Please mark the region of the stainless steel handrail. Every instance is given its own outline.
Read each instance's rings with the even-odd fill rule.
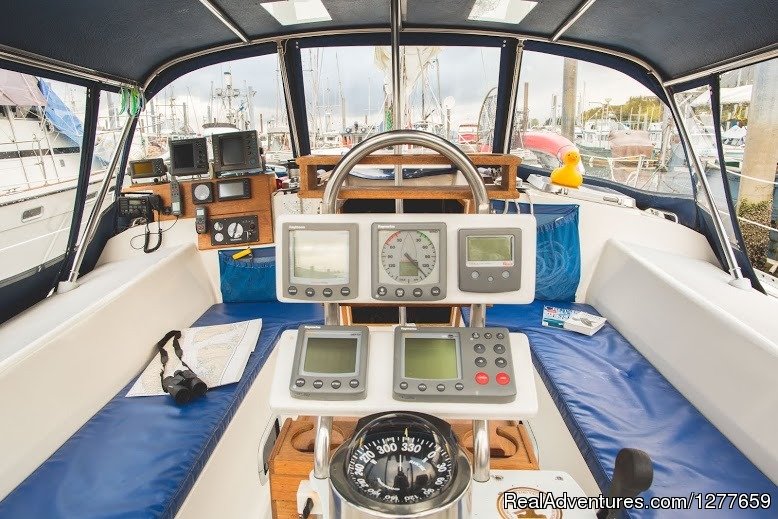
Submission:
[[[448,141],[436,135],[418,130],[395,130],[375,135],[367,139],[353,148],[343,156],[330,177],[323,196],[322,214],[332,214],[336,212],[336,201],[341,188],[351,170],[366,156],[382,148],[405,144],[424,147],[440,153],[462,172],[471,189],[476,206],[476,213],[489,214],[489,201],[485,185],[475,166],[465,153]]]
[[[334,214],[337,209],[337,199],[341,188],[351,170],[365,157],[377,150],[396,145],[408,144],[427,148],[436,151],[452,162],[463,174],[471,189],[475,204],[475,213],[487,215],[490,211],[490,204],[485,185],[475,166],[465,153],[450,142],[436,135],[418,130],[396,130],[376,135],[367,139],[353,148],[344,155],[333,172],[324,191],[321,214]],[[480,327],[485,326],[485,305],[471,305],[471,326]],[[337,303],[325,303],[325,324],[336,325],[341,321]]]

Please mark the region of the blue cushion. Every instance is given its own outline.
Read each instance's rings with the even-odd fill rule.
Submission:
[[[544,303],[536,302],[529,305],[497,305],[487,310],[487,325],[503,326],[528,336],[536,368],[548,389],[601,490],[606,491],[610,484],[616,455],[621,448],[630,447],[641,449],[649,454],[654,463],[654,481],[646,496],[689,496],[690,492],[771,493],[773,506],[768,510],[726,510],[704,510],[704,517],[778,517],[778,488],[722,434],[681,394],[609,323],[592,337],[540,325]],[[698,517],[703,512],[694,509],[685,511],[664,511],[634,510],[628,513],[629,518],[677,517]],[[584,304],[552,303],[556,307],[573,308],[596,314],[596,310]]]
[[[175,516],[237,409],[270,353],[282,331],[309,322],[322,322],[321,305],[276,303],[243,303],[213,305],[193,326],[203,326],[262,318],[263,325],[259,340],[240,382],[210,390],[203,398],[178,407],[169,396],[134,398],[124,397],[132,382],[110,401],[33,473],[0,503],[0,518],[171,518]]]

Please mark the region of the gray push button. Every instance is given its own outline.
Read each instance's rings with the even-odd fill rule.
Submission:
[[[323,295],[326,297],[331,297],[333,293],[331,288],[325,288],[323,291]]]
[[[321,380],[315,380],[313,383],[313,387],[316,389],[321,389],[323,386],[323,381]]]
[[[298,291],[297,287],[293,286],[289,286],[287,290],[288,292],[288,294],[293,296],[297,294],[298,292]]]
[[[342,296],[346,296],[350,295],[350,288],[348,287],[342,287],[340,290],[340,292]]]
[[[302,387],[305,385],[306,381],[304,378],[298,378],[297,380],[296,378],[295,385],[298,387]]]
[[[360,385],[359,380],[355,379],[353,379],[349,382],[349,386],[352,388],[356,388]]]
[[[480,274],[479,272],[474,270],[471,274],[471,278],[474,279],[474,280],[479,278]]]
[[[500,340],[504,339],[505,338],[505,334],[501,332],[499,332],[496,334],[496,338]]]
[[[385,296],[387,293],[387,288],[383,286],[379,286],[377,290],[377,294],[380,296]]]
[[[441,291],[442,290],[438,287],[433,287],[430,292],[432,296],[434,296],[436,297],[440,295]]]
[[[418,386],[418,390],[422,392],[425,392],[427,389],[427,385],[423,383],[420,383]]]
[[[484,345],[480,343],[477,343],[479,344],[474,345],[474,350],[475,352],[480,354],[485,352],[486,349]]]
[[[481,367],[485,367],[487,364],[487,360],[483,357],[477,357],[475,360],[475,362],[476,366]]]
[[[506,359],[502,357],[498,357],[495,361],[496,366],[500,368],[504,368],[507,364],[507,363]]]
[[[339,389],[341,386],[341,382],[338,380],[333,380],[331,383],[331,387],[334,389]]]
[[[508,271],[503,271],[502,274],[501,274],[504,279],[508,279],[510,276],[510,272]]]
[[[406,294],[405,293],[404,289],[400,288],[395,289],[395,293],[396,297],[402,297]]]
[[[494,345],[493,350],[496,354],[504,354],[506,350],[505,346],[503,344],[499,344],[499,343]]]
[[[488,340],[492,338],[492,334],[489,332],[485,332],[484,334],[484,338]]]
[[[399,384],[399,385],[402,390],[406,390],[408,387],[408,383],[404,381]]]
[[[422,296],[423,294],[423,293],[422,289],[418,288],[417,288],[413,290],[413,295],[418,298]]]
[[[480,337],[479,333],[475,332],[472,333],[472,338],[474,339],[478,339]]]
[[[455,389],[459,391],[462,391],[464,388],[464,384],[460,382],[455,384]]]
[[[441,392],[445,391],[446,388],[444,384],[438,384],[436,387],[437,391]]]
[[[311,297],[313,297],[315,294],[315,290],[312,288],[307,288],[305,292],[306,296]]]

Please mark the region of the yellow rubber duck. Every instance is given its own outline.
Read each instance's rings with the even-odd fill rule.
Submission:
[[[550,179],[553,184],[567,187],[578,188],[583,182],[583,177],[579,170],[579,166],[581,159],[580,153],[576,150],[569,150],[562,156],[563,165],[555,169],[551,174]]]

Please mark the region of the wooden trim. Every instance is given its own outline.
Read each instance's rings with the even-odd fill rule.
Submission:
[[[275,175],[262,174],[240,177],[235,177],[220,179],[203,179],[180,181],[183,213],[179,218],[194,218],[197,205],[193,203],[192,192],[192,184],[210,182],[214,185],[214,198],[217,191],[216,185],[220,182],[231,181],[242,179],[250,179],[251,199],[219,201],[203,204],[207,208],[209,221],[216,217],[225,217],[249,215],[257,215],[259,224],[259,241],[237,245],[211,246],[210,233],[197,235],[198,249],[203,250],[226,248],[232,248],[262,244],[269,244],[274,243],[272,211],[272,196],[276,188]],[[169,183],[155,184],[134,184],[123,189],[123,193],[151,192],[160,196],[164,207],[169,207],[171,203],[171,191]],[[177,216],[160,214],[159,219],[163,221],[175,220]]]
[[[387,186],[361,187],[343,187],[339,194],[339,199],[425,199],[429,198],[446,199],[473,199],[469,186]],[[516,178],[521,160],[518,156],[507,154],[469,154],[468,156],[476,167],[500,167],[505,184],[500,186],[487,186],[488,196],[493,199],[515,199],[519,196],[516,186]],[[318,185],[317,169],[336,165],[343,157],[328,155],[310,155],[297,158],[297,162],[300,167],[300,189],[299,196],[305,198],[323,198],[324,185]],[[407,154],[403,155],[375,154],[363,158],[360,165],[447,165],[451,162],[435,152],[428,154]]]

